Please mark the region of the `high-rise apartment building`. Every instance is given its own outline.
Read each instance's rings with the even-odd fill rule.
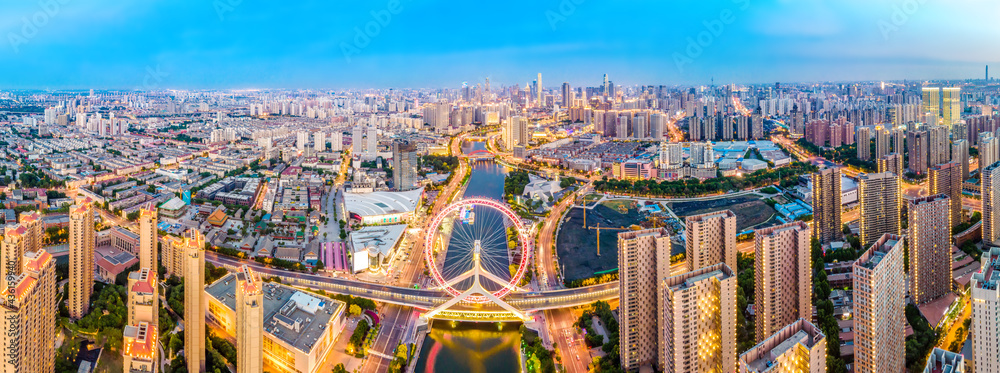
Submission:
[[[953,226],[964,222],[964,218],[962,208],[962,170],[960,165],[954,162],[950,162],[935,166],[929,169],[929,180],[928,184],[931,195],[938,194],[943,194],[949,197],[950,203],[950,221]]]
[[[908,161],[908,170],[917,174],[922,174],[926,173],[928,166],[928,156],[929,136],[927,131],[911,131],[907,133]]]
[[[28,233],[24,236],[25,242],[25,252],[34,252],[42,249],[45,236],[45,223],[42,221],[41,216],[38,211],[32,211],[24,212],[19,215],[18,223],[26,228]]]
[[[74,319],[80,319],[89,312],[89,302],[93,289],[95,268],[94,263],[95,234],[94,217],[94,212],[91,207],[91,202],[89,198],[79,204],[71,206],[69,210],[69,285],[68,306],[70,317]]]
[[[755,231],[755,258],[754,262],[755,290],[755,323],[757,343],[762,341],[799,318],[810,319],[812,314],[812,287],[811,272],[812,268],[810,246],[810,229],[806,223],[798,221]]]
[[[1000,138],[994,137],[992,132],[984,132],[979,134],[979,144],[978,148],[979,156],[979,166],[980,174],[982,175],[985,167],[989,166],[1000,160]]]
[[[902,129],[898,128],[894,128],[890,130],[890,134],[892,145],[892,152],[897,153],[901,155],[905,154],[905,147],[904,147],[906,136],[906,132]]]
[[[158,222],[158,214],[156,205],[152,203],[146,203],[140,208],[140,212],[138,220],[139,232],[139,268],[147,268],[151,270],[156,271],[158,267],[158,230],[157,226]]]
[[[856,146],[857,154],[857,158],[861,160],[867,160],[871,159],[871,154],[870,150],[871,138],[870,132],[868,127],[858,127],[855,133],[857,137]]]
[[[739,356],[739,373],[826,373],[826,365],[827,343],[826,337],[819,328],[805,319],[799,319],[770,335],[766,336],[764,340]]]
[[[378,140],[377,133],[377,128],[374,126],[368,126],[367,129],[365,140],[366,143],[365,152],[368,156],[373,157],[377,155]]]
[[[204,236],[197,230],[190,230],[190,236],[185,237],[184,244],[185,251],[184,262],[184,278],[186,285],[184,291],[185,338],[184,343],[185,356],[187,360],[187,367],[189,372],[205,372],[205,316],[204,318],[206,304],[204,292],[204,272],[205,268],[204,247]]]
[[[21,259],[21,273],[8,280],[4,290],[7,294],[0,303],[0,326],[4,331],[4,337],[0,339],[0,371],[5,372],[43,373],[53,372],[56,354],[54,344],[57,328],[56,319],[58,312],[56,301],[56,288],[55,259],[43,249],[25,253]]]
[[[842,236],[842,228],[841,224],[842,214],[841,204],[842,199],[841,178],[840,168],[829,167],[812,174],[812,204],[814,215],[814,221],[813,225],[814,235],[821,243],[826,243],[839,240]]]
[[[948,293],[951,289],[952,277],[951,233],[950,212],[950,198],[942,193],[914,199],[908,202],[909,274],[911,300],[917,304],[922,304],[938,298]]]
[[[886,172],[891,172],[897,175],[901,175],[905,170],[903,166],[903,158],[900,154],[896,153],[891,153],[882,157],[877,160],[877,172],[881,173]]]
[[[732,268],[736,268],[736,237],[737,233],[736,216],[732,211],[725,210],[698,215],[694,215],[686,217],[686,262],[688,271],[692,271],[719,263],[725,263]]]
[[[19,224],[16,224],[5,227],[2,245],[2,253],[0,256],[4,262],[0,266],[0,284],[5,288],[10,288],[11,282],[21,274],[23,270],[22,260],[27,250],[29,232],[26,227]]]
[[[527,119],[521,116],[513,116],[508,118],[503,128],[502,135],[502,140],[506,149],[511,150],[516,146],[527,146],[530,136],[528,129],[528,124]]]
[[[661,168],[665,166],[678,166],[683,164],[682,153],[683,149],[681,143],[676,143],[662,142],[660,145],[659,162]]]
[[[157,273],[149,268],[141,268],[140,270],[131,272],[128,277],[127,298],[128,316],[127,323],[123,330],[123,345],[122,352],[125,372],[157,372],[159,367],[157,342],[158,338],[158,332],[157,325],[159,320],[158,315],[159,307]]]
[[[670,254],[671,246],[669,233],[663,227],[644,230],[618,233],[619,293],[619,311],[620,319],[619,326],[620,352],[622,368],[628,370],[637,370],[640,366],[655,364],[657,356],[657,282],[670,274]]]
[[[905,340],[904,336],[906,324],[905,309],[906,282],[903,263],[904,251],[903,237],[885,233],[873,243],[853,264],[855,360],[854,371],[858,373],[901,372],[905,371]]]
[[[663,279],[659,286],[659,309],[658,344],[659,366],[662,371],[668,373],[695,372],[732,372],[736,370],[736,287],[736,276],[724,262]]]
[[[964,139],[957,139],[952,142],[952,155],[951,157],[952,161],[958,163],[962,171],[961,176],[962,181],[968,180],[970,176],[969,161],[970,161],[968,140]]]
[[[343,134],[339,129],[331,134],[329,141],[331,145],[331,151],[338,152],[343,150]]]
[[[959,353],[955,353],[935,347],[931,352],[927,359],[923,373],[966,373],[964,355]]]
[[[314,137],[313,142],[315,152],[321,152],[326,150],[326,142],[325,135],[322,131],[314,132]]]
[[[352,128],[352,151],[353,155],[360,155],[365,152],[364,137],[365,133],[365,129],[362,125],[357,125]]]
[[[981,270],[973,275],[970,283],[972,312],[970,329],[972,341],[972,355],[976,372],[986,372],[993,373],[1000,372],[1000,361],[997,354],[1000,349],[1000,325],[997,321],[1000,317],[1000,247],[993,247],[981,257]]]
[[[392,146],[393,156],[392,162],[393,164],[393,181],[395,189],[402,191],[414,189],[417,185],[417,146],[408,142],[395,141]]]
[[[982,221],[981,225],[982,239],[983,244],[996,246],[1000,245],[1000,162],[996,162],[985,167],[981,176],[981,191]]]
[[[886,129],[881,126],[877,126],[875,129],[875,151],[874,158],[879,159],[891,152],[890,147],[890,132]]]
[[[860,233],[859,238],[863,246],[869,245],[886,233],[896,235],[900,234],[900,214],[901,210],[900,185],[899,177],[891,173],[879,173],[867,174],[861,173],[859,177],[858,188]]]
[[[309,133],[304,131],[297,132],[296,145],[297,149],[301,152],[305,150],[308,142],[309,137]]]
[[[263,342],[264,338],[263,331],[264,324],[263,291],[263,284],[259,276],[251,270],[248,266],[244,265],[236,275],[236,301],[235,305],[237,350],[237,373],[263,373]]]
[[[944,163],[950,162],[950,158],[951,152],[949,140],[949,132],[948,127],[942,126],[930,126],[926,129],[928,136],[928,160],[927,164],[929,168]]]

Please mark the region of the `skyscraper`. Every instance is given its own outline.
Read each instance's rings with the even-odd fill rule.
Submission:
[[[326,150],[326,142],[325,135],[322,131],[314,132],[314,150],[317,152],[321,152]]]
[[[980,175],[984,174],[984,168],[985,168],[1000,160],[1000,139],[994,137],[992,132],[984,132],[979,134],[979,145],[978,147],[979,159],[978,163],[979,167]]]
[[[870,150],[871,138],[868,127],[858,127],[855,133],[856,133],[857,139],[856,144],[857,158],[861,160],[867,160],[871,159],[871,154]]]
[[[877,160],[877,172],[881,173],[886,172],[891,172],[897,175],[901,175],[905,170],[903,164],[903,160],[901,155],[897,153],[891,153],[882,157]]]
[[[906,284],[903,264],[904,248],[903,237],[885,233],[873,243],[853,265],[855,358],[854,371],[858,373],[901,372],[905,371],[905,341],[902,337],[906,326],[905,307]]]
[[[15,224],[10,226],[5,227],[2,245],[2,255],[0,255],[4,262],[0,265],[0,283],[4,288],[8,289],[12,286],[12,282],[23,272],[22,260],[26,252],[29,239],[29,234],[27,228],[19,224]]]
[[[504,145],[507,150],[512,150],[517,146],[526,146],[529,140],[529,136],[526,118],[519,116],[512,116],[507,119],[502,131],[502,138]]]
[[[358,156],[364,154],[365,150],[364,137],[365,133],[365,129],[362,125],[357,125],[352,128],[352,151],[353,155]]]
[[[94,252],[95,244],[94,213],[91,207],[91,201],[89,198],[79,204],[71,206],[69,210],[69,284],[68,307],[71,319],[80,319],[88,313],[90,297],[93,289],[94,275]]]
[[[944,87],[942,90],[941,114],[942,122],[945,126],[951,126],[958,122],[961,118],[962,109],[961,100],[961,87]]]
[[[392,144],[393,158],[393,182],[396,189],[401,191],[410,190],[416,187],[417,183],[417,146],[408,142],[396,141]]]
[[[338,152],[343,150],[343,134],[339,129],[331,134],[330,139],[331,147],[331,151]]]
[[[933,114],[935,118],[940,116],[941,110],[941,92],[940,87],[922,87],[922,108],[924,114]],[[935,122],[933,123],[926,123],[924,124],[936,125],[939,123]]]
[[[622,368],[628,370],[638,369],[642,365],[655,363],[657,356],[657,309],[657,282],[670,274],[670,252],[671,246],[669,233],[663,227],[644,230],[618,233],[618,261],[620,269],[619,274],[619,313],[620,353]]]
[[[147,268],[154,271],[158,270],[158,230],[157,226],[158,220],[158,215],[156,206],[152,203],[146,203],[140,209],[140,214],[138,220],[140,241],[139,244],[139,268]]]
[[[952,155],[951,157],[952,161],[958,163],[961,169],[961,180],[963,181],[968,180],[970,176],[969,163],[969,149],[968,140],[964,139],[957,139],[952,142]]]
[[[739,373],[773,373],[826,372],[826,366],[827,342],[826,337],[819,328],[805,319],[798,320],[782,328],[775,333],[764,337],[762,341],[739,356]]]
[[[300,152],[304,151],[308,142],[309,137],[309,133],[304,131],[299,131],[297,134],[297,139],[296,144],[297,148]]]
[[[908,161],[908,170],[913,173],[920,174],[926,173],[928,166],[928,156],[929,136],[927,131],[912,131],[907,133]]]
[[[20,225],[24,226],[28,230],[24,237],[25,241],[25,252],[34,252],[42,249],[45,236],[45,223],[41,218],[41,214],[37,211],[33,210],[33,211],[24,212],[20,214],[18,220]]]
[[[984,168],[981,176],[982,220],[981,227],[983,244],[996,246],[1000,245],[1000,162],[996,162]]]
[[[997,351],[1000,351],[1000,323],[996,323],[1000,315],[1000,247],[991,247],[981,258],[981,270],[973,274],[970,284],[971,293],[972,321],[969,328],[972,340],[972,353],[976,372],[1000,372],[1000,361],[997,357]]]
[[[905,154],[905,149],[904,144],[906,137],[905,131],[898,128],[894,128],[890,131],[890,135],[892,144],[892,152],[902,155]]]
[[[573,106],[574,94],[569,83],[565,81],[562,85],[562,107],[568,108]]]
[[[900,231],[900,211],[901,205],[899,177],[891,173],[881,173],[867,174],[861,173],[859,177],[858,189],[860,230],[859,239],[863,246],[870,245],[884,234],[898,235]]]
[[[762,341],[799,318],[812,318],[812,294],[810,238],[810,229],[806,223],[799,221],[791,223],[755,230],[755,272],[755,322],[757,343]]]
[[[58,312],[56,301],[55,259],[43,249],[25,253],[19,262],[23,263],[20,274],[12,276],[6,289],[8,293],[0,303],[0,326],[4,331],[4,337],[0,339],[0,372],[22,372],[41,373],[54,371],[55,353],[54,341],[57,328],[56,319]]]
[[[875,127],[875,145],[876,143],[874,158],[878,159],[890,153],[890,132],[881,126]]]
[[[732,211],[724,210],[698,215],[694,215],[686,217],[686,256],[687,270],[692,271],[719,263],[725,263],[732,268],[736,268],[736,237],[737,233],[736,222],[736,216]]]
[[[667,373],[698,372],[733,372],[736,368],[736,276],[724,262],[663,279],[659,286],[659,323],[658,352],[660,369]]]
[[[236,314],[237,364],[238,373],[263,373],[263,326],[264,322],[263,301],[263,289],[260,277],[244,264],[237,274],[235,313]]]
[[[377,128],[373,126],[367,127],[367,132],[365,140],[366,142],[365,153],[371,157],[375,157],[377,154],[378,139],[377,134]]]
[[[962,172],[961,167],[958,163],[950,162],[932,167],[929,171],[929,180],[928,184],[931,195],[938,194],[943,194],[949,197],[950,205],[950,221],[952,226],[960,224],[964,221],[962,209]]]
[[[536,98],[537,107],[541,107],[545,104],[543,99],[544,95],[543,91],[542,74],[538,73],[536,82],[537,100]]]
[[[950,217],[950,198],[942,193],[908,201],[909,270],[910,294],[912,301],[917,304],[922,304],[938,298],[948,293],[952,282],[951,228]]]
[[[184,343],[185,356],[187,360],[187,367],[189,372],[205,372],[205,320],[204,316],[206,304],[204,297],[204,272],[205,268],[204,247],[204,237],[198,230],[192,229],[189,236],[184,239],[185,254],[184,259],[184,278],[186,285],[184,291],[185,338]]]
[[[812,203],[814,214],[814,221],[813,228],[815,237],[822,243],[826,243],[839,240],[842,236],[841,217],[842,194],[840,169],[835,167],[829,167],[812,174]]]

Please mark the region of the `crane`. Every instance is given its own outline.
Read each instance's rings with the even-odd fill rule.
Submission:
[[[600,227],[600,223],[599,223],[594,227],[589,227],[586,229],[591,229],[596,231],[597,235],[597,254],[598,258],[601,254],[600,253],[600,236],[601,230],[626,230],[629,228],[621,227],[616,228],[614,227]]]

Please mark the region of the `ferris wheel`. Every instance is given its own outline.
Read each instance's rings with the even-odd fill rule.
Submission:
[[[489,295],[480,291],[475,295],[465,294],[463,301],[475,303],[491,302],[491,298],[500,299],[517,288],[528,268],[528,260],[532,245],[526,234],[526,227],[517,215],[504,204],[494,200],[483,198],[467,198],[451,204],[434,217],[430,224],[425,240],[425,261],[429,272],[439,286],[451,295],[458,297],[472,288],[481,286]]]

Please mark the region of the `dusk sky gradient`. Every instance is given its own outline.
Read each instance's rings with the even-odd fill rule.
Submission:
[[[568,81],[574,86],[598,86],[605,72],[617,84],[708,84],[713,76],[716,84],[816,81],[981,78],[988,63],[1000,71],[1000,2],[985,0],[839,0],[604,1],[594,0],[478,1],[459,2],[400,0],[400,9],[363,48],[354,44],[357,32],[374,20],[372,12],[388,13],[389,1],[342,1],[180,0],[168,1],[46,0],[38,1],[5,1],[0,7],[0,89],[173,88],[427,88],[460,87],[463,81],[478,83],[489,76],[494,86],[528,83],[541,71],[546,88]],[[703,33],[701,51],[688,46]],[[722,12],[732,12],[728,24],[719,21]],[[705,24],[723,25],[714,35]],[[47,14],[43,4],[60,4]],[[345,58],[344,46],[358,53]],[[679,70],[676,59],[687,61]]]

